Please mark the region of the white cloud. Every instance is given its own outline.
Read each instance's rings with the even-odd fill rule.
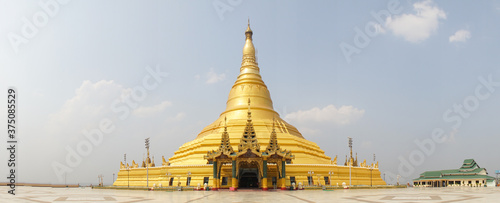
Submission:
[[[123,87],[123,86],[112,81],[107,81],[103,80],[94,83],[90,81],[84,81],[75,91],[73,97],[65,101],[59,110],[49,115],[46,120],[40,120],[44,123],[43,128],[36,132],[37,136],[26,143],[27,147],[52,146],[45,149],[43,154],[31,154],[29,164],[32,167],[38,167],[37,172],[42,172],[45,176],[41,177],[32,171],[27,171],[26,176],[41,182],[49,182],[57,180],[58,172],[54,169],[52,164],[55,162],[68,166],[67,158],[70,153],[68,148],[81,151],[81,143],[89,143],[88,138],[84,135],[84,131],[89,132],[99,128],[100,124],[103,119],[111,119],[116,118],[115,113],[111,110],[110,106],[116,99],[121,100],[130,96],[132,89]],[[90,178],[83,172],[79,172],[83,174],[76,175],[80,170],[87,171],[92,170],[97,165],[105,164],[107,160],[95,158],[101,156],[92,152],[105,149],[104,145],[108,145],[108,134],[102,138],[101,144],[93,145],[85,149],[91,152],[83,156],[83,152],[77,152],[81,162],[73,160],[79,166],[71,169],[68,174],[68,179],[79,179],[84,180]],[[44,162],[39,164],[32,164],[41,162],[38,160],[44,160]],[[43,159],[43,157],[52,157],[49,159]],[[110,170],[110,167],[103,170]]]
[[[470,31],[462,29],[456,32],[451,36],[449,38],[449,42],[464,42],[471,38],[471,34]]]
[[[59,131],[81,129],[94,126],[97,121],[112,114],[110,106],[115,99],[123,99],[129,96],[132,90],[129,88],[125,88],[111,80],[111,81],[102,80],[95,83],[88,81],[84,81],[80,87],[75,92],[75,96],[65,102],[61,109],[57,112],[49,116],[47,128],[51,131]]]
[[[225,79],[225,74],[223,73],[219,74],[215,73],[214,69],[212,67],[209,72],[207,74],[207,78],[206,83],[208,84],[212,84],[216,83]]]
[[[152,106],[141,106],[134,110],[133,113],[135,115],[140,117],[144,117],[149,116],[153,114],[161,112],[168,107],[172,106],[172,103],[169,101],[164,101],[159,104]]]
[[[141,102],[132,101],[132,88],[125,87],[113,81],[102,80],[97,82],[84,81],[76,90],[74,95],[65,102],[59,110],[48,116],[46,120],[39,119],[44,125],[43,129],[35,130],[35,136],[25,143],[27,148],[35,148],[41,146],[52,146],[45,149],[43,153],[29,155],[25,165],[29,167],[38,167],[36,173],[32,171],[26,171],[24,177],[47,183],[57,180],[59,172],[53,168],[53,163],[59,163],[71,168],[67,173],[68,181],[88,184],[91,175],[96,174],[95,165],[105,166],[98,169],[104,174],[111,174],[117,171],[116,167],[119,162],[110,164],[110,157],[120,157],[127,147],[134,146],[133,142],[142,141],[143,137],[149,136],[153,137],[164,134],[170,130],[162,124],[165,119],[152,119],[142,120],[133,118],[122,120],[120,118],[124,111],[115,112],[112,106],[117,100],[122,101],[121,108],[130,105],[138,105],[134,112],[132,107],[128,108],[131,114],[146,115],[160,112],[172,105],[169,101],[163,101],[150,106],[141,106]],[[112,128],[111,132],[100,131],[102,123],[105,119],[111,121]],[[185,113],[179,113],[171,119],[183,120]],[[80,157],[71,159],[72,166],[69,164],[68,157]],[[45,177],[39,177],[39,172],[44,173]],[[135,155],[135,161],[140,160]],[[51,157],[48,161],[45,157]],[[82,145],[89,142],[89,145]],[[102,137],[98,138],[99,133]]]
[[[176,115],[177,116],[167,118],[167,122],[179,121],[183,120],[186,116],[187,115],[183,112],[181,112]]]
[[[364,114],[365,110],[355,108],[352,106],[344,106],[337,108],[331,104],[321,109],[317,107],[311,108],[313,109],[303,111],[301,110],[287,114],[284,119],[293,123],[303,124],[312,122],[317,123],[322,123],[342,125],[346,125],[356,121],[361,118]]]
[[[404,14],[397,16],[391,16],[386,19],[385,26],[388,30],[392,31],[394,35],[403,37],[406,40],[413,43],[418,43],[423,41],[430,37],[431,34],[435,32],[438,28],[440,19],[446,19],[446,15],[444,11],[439,8],[430,0],[425,0],[425,1],[414,3],[413,8],[416,14]]]

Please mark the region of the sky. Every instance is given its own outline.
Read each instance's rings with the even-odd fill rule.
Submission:
[[[297,127],[306,139],[317,143],[327,156],[336,157],[343,163],[348,151],[348,137],[353,137],[353,149],[359,160],[378,161],[383,178],[390,184],[395,184],[399,174],[401,183],[409,182],[425,170],[459,169],[464,159],[473,158],[493,176],[500,167],[498,160],[500,97],[500,1],[432,1],[428,0],[336,1],[233,1],[220,0],[198,1],[76,1],[60,0],[16,1],[0,0],[0,97],[2,132],[0,159],[0,174],[8,175],[7,127],[7,88],[14,87],[17,91],[17,182],[63,184],[98,184],[98,175],[104,175],[104,184],[110,184],[126,154],[128,163],[141,161],[145,155],[144,138],[151,137],[150,149],[156,163],[161,163],[161,157],[170,158],[183,143],[193,140],[202,129],[214,121],[224,109],[229,91],[239,72],[247,22],[250,18],[261,74],[271,94],[275,110],[288,122]]]

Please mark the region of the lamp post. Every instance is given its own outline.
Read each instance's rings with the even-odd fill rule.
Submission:
[[[148,156],[146,159],[147,176],[147,188],[149,188],[149,181],[148,176],[149,172],[148,174],[149,162],[149,139],[151,138],[146,138],[145,141],[145,145],[147,150]]]
[[[331,175],[335,174],[334,173],[333,171],[329,171],[328,175],[329,173],[329,184],[331,187]]]
[[[187,176],[187,181],[186,185],[189,186],[190,186],[190,177],[191,173],[192,172],[188,171]]]
[[[314,173],[314,171],[308,171],[309,177],[310,177],[308,181],[308,184],[311,185],[312,185],[313,180],[312,182],[312,176]]]
[[[103,183],[103,175],[101,174],[102,175],[98,175],[99,185],[99,186],[103,187],[104,186]]]
[[[397,184],[399,187],[399,178],[402,176],[398,175],[397,175]]]
[[[372,178],[373,178],[372,174],[374,167],[374,165],[372,165],[371,168],[371,188],[372,186]],[[377,155],[373,154],[373,159],[375,165],[376,156]]]
[[[115,173],[113,173],[113,177],[112,182],[114,182],[115,178],[114,180]]]
[[[352,163],[351,165],[352,153],[352,138],[350,137],[348,137],[348,141],[350,150],[350,154],[349,163],[348,162],[349,166],[349,186],[351,186],[352,185],[351,180],[351,169]]]

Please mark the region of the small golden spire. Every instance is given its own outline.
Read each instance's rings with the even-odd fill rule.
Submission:
[[[280,148],[278,144],[277,135],[275,129],[275,118],[273,115],[273,126],[271,134],[269,139],[269,143],[266,149],[266,152],[269,154],[273,154],[277,152],[279,153],[280,152]]]

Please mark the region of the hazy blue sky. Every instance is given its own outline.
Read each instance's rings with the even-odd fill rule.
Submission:
[[[394,176],[401,173],[403,183],[417,177],[422,171],[459,168],[464,158],[473,158],[493,176],[496,169],[500,169],[498,159],[500,139],[500,66],[500,1],[306,1],[93,1],[1,1],[0,5],[0,52],[1,122],[6,123],[6,91],[8,86],[15,86],[19,93],[19,182],[64,183],[53,166],[65,165],[72,171],[66,174],[67,183],[97,184],[97,176],[102,173],[106,184],[111,184],[112,174],[118,172],[123,153],[127,153],[127,162],[142,160],[145,152],[143,139],[151,136],[151,152],[157,164],[161,164],[161,156],[170,157],[180,145],[195,138],[202,128],[214,121],[224,109],[229,91],[239,72],[245,29],[250,18],[262,76],[271,93],[275,108],[285,120],[296,126],[306,139],[316,142],[330,157],[338,156],[342,164],[348,151],[347,137],[354,138],[354,149],[360,160],[373,161],[373,153],[389,183],[395,183]],[[157,68],[169,74],[127,108],[130,114],[112,108],[125,106],[124,101],[147,80],[152,84],[150,72]],[[116,127],[88,149],[81,143],[90,143],[83,132],[98,128],[105,118]],[[0,174],[7,174],[7,152],[4,148],[0,154]],[[68,151],[86,148],[80,160],[67,161]],[[446,139],[432,139],[441,131]],[[2,138],[2,146],[6,146],[6,138]]]

